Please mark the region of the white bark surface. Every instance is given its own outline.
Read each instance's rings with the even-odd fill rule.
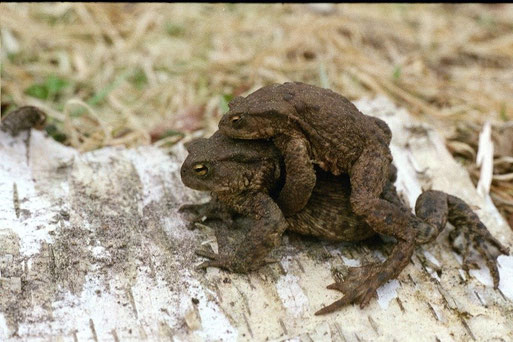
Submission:
[[[14,138],[0,130],[0,341],[156,341],[163,340],[186,341],[284,340],[303,341],[513,341],[513,256],[499,257],[501,282],[498,290],[494,290],[486,267],[466,273],[461,269],[461,258],[450,249],[445,232],[434,242],[417,249],[410,263],[400,276],[380,289],[378,298],[363,310],[352,305],[327,316],[313,316],[315,311],[339,298],[342,294],[325,288],[333,282],[332,269],[380,260],[390,249],[390,244],[367,245],[333,244],[292,235],[284,237],[282,246],[276,252],[282,261],[246,276],[210,268],[206,274],[193,268],[203,260],[193,253],[203,243],[216,244],[212,230],[205,228],[189,232],[177,210],[180,204],[203,201],[208,196],[183,187],[178,170],[187,153],[180,143],[167,152],[149,145],[135,149],[107,148],[82,154],[61,145],[37,131],[25,132]],[[356,103],[361,111],[385,119],[393,131],[392,150],[399,174],[396,186],[412,206],[423,188],[442,190],[460,197],[470,203],[495,237],[508,247],[513,248],[513,234],[488,197],[483,199],[478,195],[465,170],[452,159],[439,135],[382,97]]]

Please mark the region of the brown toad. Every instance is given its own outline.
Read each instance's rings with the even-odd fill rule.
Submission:
[[[197,190],[209,191],[213,192],[213,200],[205,204],[183,206],[182,210],[193,212],[198,219],[204,216],[211,220],[221,220],[231,226],[234,214],[252,218],[253,225],[243,245],[235,249],[234,256],[227,258],[218,255],[216,262],[207,264],[243,273],[257,269],[265,263],[264,258],[272,249],[280,243],[282,233],[288,228],[299,233],[317,236],[336,241],[359,241],[375,235],[371,228],[351,212],[349,200],[349,183],[347,177],[336,177],[319,169],[319,178],[308,205],[301,211],[286,218],[274,200],[283,184],[283,161],[278,151],[271,142],[263,141],[247,141],[230,139],[218,132],[208,139],[197,139],[186,146],[190,154],[181,167],[181,177],[185,185]],[[335,186],[337,191],[330,191]],[[390,193],[395,194],[395,189]]]
[[[181,174],[184,184],[194,189],[214,192],[213,200],[205,204],[184,206],[182,210],[191,211],[198,217],[205,216],[209,219],[217,219],[230,225],[242,226],[250,233],[229,246],[228,239],[229,233],[216,231],[220,253],[216,254],[203,251],[198,254],[214,260],[203,263],[201,267],[213,266],[244,273],[257,269],[269,261],[266,257],[273,248],[279,244],[284,229],[333,241],[359,241],[374,235],[374,231],[359,217],[352,212],[350,205],[350,187],[348,175],[343,174],[338,177],[316,168],[317,181],[306,206],[297,213],[285,217],[274,202],[283,184],[283,162],[281,156],[272,143],[258,140],[247,141],[230,139],[218,132],[208,139],[199,139],[187,145],[189,155],[182,165]],[[437,191],[426,191],[417,199],[416,214],[434,227],[437,236],[448,220],[458,228],[451,233],[451,238],[464,257],[464,268],[474,265],[475,257],[468,247],[474,245],[485,259],[494,277],[494,281],[498,281],[496,259],[500,252],[509,252],[495,240],[465,202],[453,196]],[[391,262],[352,268],[344,281],[332,284],[327,288],[341,290],[345,295],[342,299],[320,310],[317,314],[327,313],[347,304],[357,302],[363,292],[367,291],[398,275],[404,267],[401,262]],[[403,211],[409,211],[399,199],[393,184],[395,171],[386,183],[382,198],[395,204]],[[379,270],[380,279],[366,273],[369,267]],[[232,224],[241,217],[245,220]]]
[[[406,266],[413,252],[414,240],[424,242],[433,239],[436,234],[432,227],[394,204],[379,197],[388,181],[392,156],[388,146],[391,136],[388,126],[381,120],[361,113],[349,100],[333,91],[297,82],[263,87],[244,98],[238,96],[231,101],[229,111],[220,121],[219,130],[229,137],[239,139],[271,139],[284,157],[286,180],[277,200],[285,215],[300,211],[306,204],[316,181],[315,164],[335,175],[348,173],[351,186],[350,204],[353,212],[360,217],[376,232],[396,238],[398,242],[392,254],[385,263],[396,265],[395,269],[401,269]],[[362,293],[357,300],[363,306],[367,304],[377,288],[384,283],[385,278],[381,272],[381,268],[370,265],[364,273],[374,288]],[[416,235],[415,230],[423,233]]]

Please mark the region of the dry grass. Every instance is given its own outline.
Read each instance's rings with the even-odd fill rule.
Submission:
[[[306,5],[158,4],[96,4],[92,3],[16,4],[0,4],[1,38],[2,114],[21,104],[36,105],[46,110],[50,118],[47,130],[56,138],[81,150],[89,150],[108,145],[144,145],[162,137],[173,142],[192,132],[203,134],[213,132],[231,96],[247,93],[267,83],[297,80],[332,88],[352,99],[383,93],[437,127],[451,139],[451,150],[468,160],[469,169],[475,173],[471,157],[475,154],[475,134],[485,120],[492,120],[497,131],[505,121],[513,120],[513,5],[383,4],[348,4],[334,6],[326,16]],[[496,202],[513,222],[513,188],[510,176],[513,171],[511,149],[495,166],[505,177],[495,180],[492,190]]]

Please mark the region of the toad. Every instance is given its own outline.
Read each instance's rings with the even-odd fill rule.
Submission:
[[[414,240],[421,242],[428,241],[438,234],[432,227],[408,212],[401,210],[400,206],[380,198],[390,173],[392,158],[389,146],[391,136],[389,127],[382,120],[362,114],[348,99],[330,90],[298,82],[289,82],[282,84],[275,84],[263,87],[245,97],[236,97],[229,103],[229,110],[219,122],[219,131],[234,139],[271,139],[284,158],[285,170],[285,183],[278,196],[277,202],[287,216],[305,207],[316,183],[315,165],[335,175],[348,174],[351,188],[350,203],[352,211],[371,227],[374,232],[395,237],[399,241],[385,264],[389,265],[388,269],[403,269],[407,264],[413,252]],[[361,270],[370,286],[364,285],[356,301],[365,306],[378,288],[389,275],[382,274],[382,268],[370,265]],[[423,233],[417,235],[415,230]]]
[[[195,221],[204,216],[210,220],[219,220],[232,228],[238,225],[246,229],[248,236],[227,248],[229,230],[216,231],[220,254],[199,250],[200,255],[212,259],[199,266],[203,268],[213,266],[244,273],[254,270],[271,261],[267,257],[271,250],[279,244],[281,235],[286,229],[305,235],[311,235],[331,241],[360,241],[372,236],[377,232],[352,210],[350,201],[351,189],[348,175],[344,174],[337,176],[316,167],[316,182],[306,206],[297,213],[284,215],[275,201],[283,185],[283,157],[271,142],[260,140],[241,140],[231,139],[218,132],[208,139],[200,138],[186,145],[189,153],[181,168],[181,177],[185,185],[194,189],[212,192],[213,198],[209,203],[186,205],[180,209],[193,215]],[[491,271],[496,287],[499,281],[496,260],[499,253],[509,253],[488,231],[476,215],[465,202],[458,198],[439,191],[426,191],[418,198],[415,209],[418,216],[438,234],[445,227],[447,220],[457,227],[450,235],[454,245],[463,255],[463,267],[467,269],[475,265],[476,256],[469,247],[474,246],[485,259]],[[361,296],[372,290],[371,297],[375,295],[375,289],[400,273],[406,266],[390,257],[385,263],[349,268],[349,274],[343,282],[336,282],[327,287],[345,293],[343,298],[320,310],[315,314],[325,314],[350,303],[360,303]],[[392,164],[392,171],[379,198],[394,204],[403,212],[410,212],[399,199],[394,185],[395,169]],[[369,266],[378,271],[379,277],[367,273]],[[402,227],[406,230],[412,227]]]

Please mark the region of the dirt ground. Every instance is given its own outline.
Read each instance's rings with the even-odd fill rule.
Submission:
[[[495,143],[492,199],[513,226],[513,31],[513,4],[352,4],[330,5],[265,4],[124,4],[68,3],[26,4],[2,3],[0,7],[1,39],[1,109],[2,115],[21,105],[32,104],[40,107],[48,113],[46,131],[57,140],[83,151],[114,145],[171,144],[181,139],[213,133],[232,96],[247,94],[266,84],[294,80],[331,88],[353,100],[383,94],[422,119],[437,127],[446,138],[448,147],[457,159],[466,165],[476,184],[479,178],[479,170],[475,163],[478,146],[478,135],[486,121],[492,122],[492,138]]]

